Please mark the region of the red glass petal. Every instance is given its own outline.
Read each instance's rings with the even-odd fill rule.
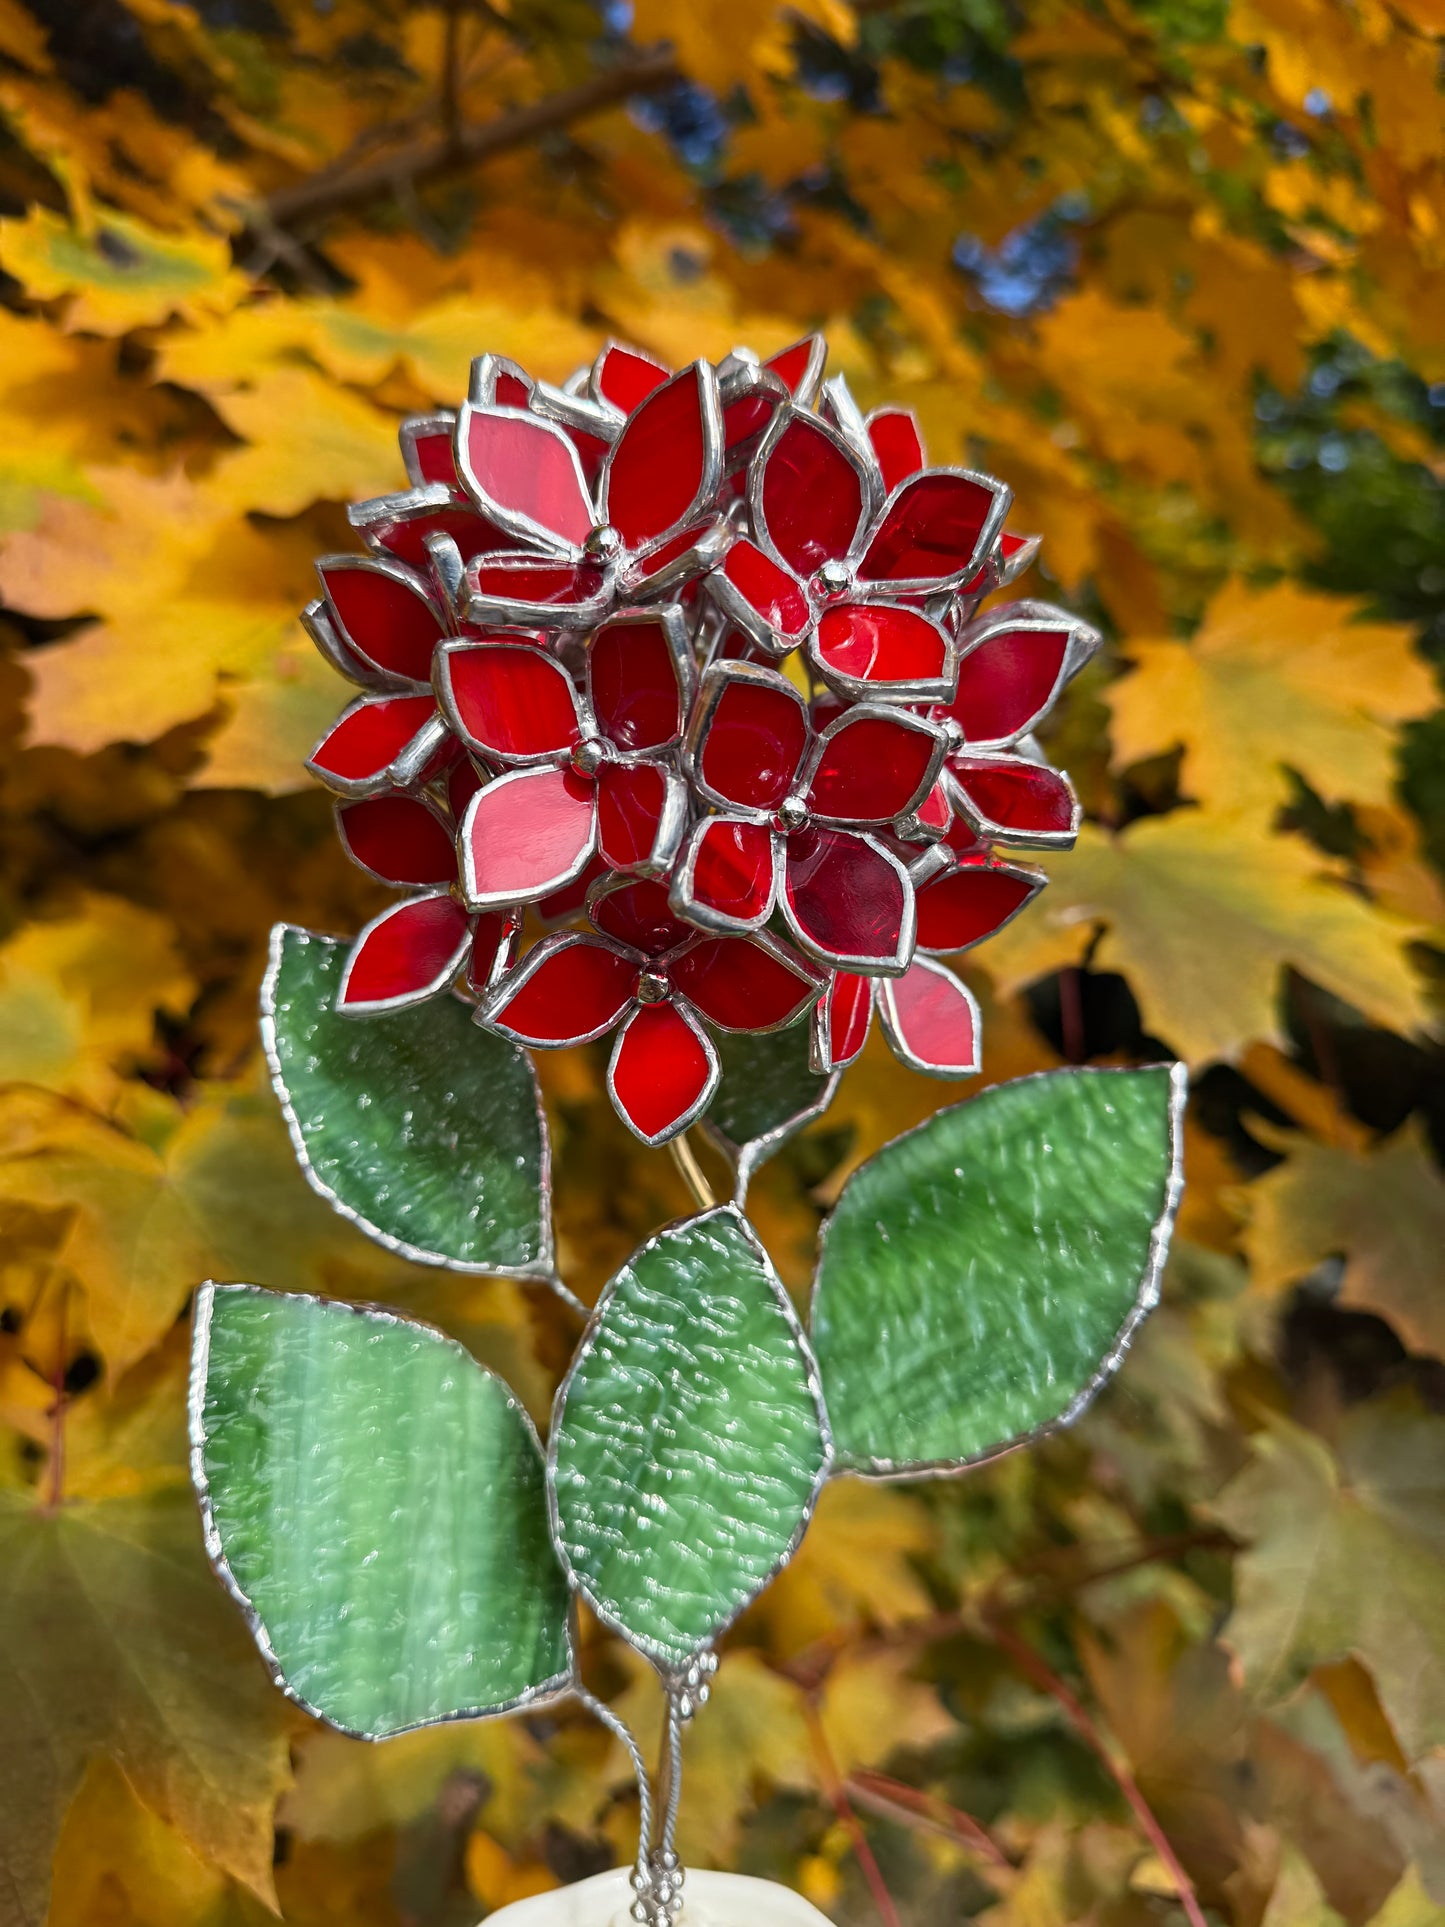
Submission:
[[[955,698],[940,713],[957,720],[969,743],[1009,742],[1028,732],[1048,710],[1057,691],[1070,640],[1070,630],[1062,624],[1057,628],[1002,627],[968,650],[961,661]]]
[[[720,441],[712,372],[699,362],[670,379],[650,395],[630,417],[610,455],[603,479],[603,513],[630,549],[640,548],[695,514],[716,487],[718,450],[709,446],[709,435]]]
[[[773,629],[785,636],[798,636],[806,630],[810,617],[808,601],[795,578],[773,561],[749,539],[741,537],[732,544],[724,561],[722,573],[748,605]]]
[[[532,901],[558,890],[575,878],[593,851],[595,836],[595,784],[565,768],[515,771],[488,784],[471,802],[462,830],[463,879],[468,900],[478,908]]]
[[[979,1067],[979,1012],[971,993],[949,970],[929,959],[917,958],[903,976],[882,981],[879,987],[880,1016],[895,1053],[915,1068],[948,1078],[974,1075]]]
[[[569,676],[556,661],[531,646],[485,642],[452,646],[441,657],[438,687],[453,725],[477,752],[505,760],[542,758],[567,753],[580,739],[580,727],[575,696]]]
[[[574,425],[567,425],[564,430],[576,449],[588,487],[595,491],[607,456],[610,451],[610,443]]]
[[[986,549],[999,516],[998,502],[1008,500],[1007,491],[966,476],[945,471],[927,471],[906,482],[883,513],[858,571],[860,580],[940,582],[966,574],[977,565],[980,551]]]
[[[432,650],[444,633],[442,622],[423,585],[377,563],[358,558],[318,563],[318,573],[343,640],[369,664],[383,672],[417,682],[430,681]]]
[[[811,403],[821,375],[826,355],[826,346],[821,335],[811,333],[765,360],[763,366],[782,381],[796,401],[803,405]]]
[[[926,883],[917,893],[918,943],[922,950],[948,953],[962,950],[988,937],[1010,920],[1041,888],[1045,879],[1037,871],[984,861],[965,864]]]
[[[463,483],[485,513],[520,532],[534,531],[580,548],[594,525],[594,514],[574,447],[560,427],[520,411],[470,407],[464,411],[458,434],[458,466]]]
[[[434,698],[426,696],[364,698],[345,712],[312,751],[306,763],[324,780],[331,777],[349,783],[382,776],[390,763],[435,711]]]
[[[538,900],[534,905],[536,914],[544,923],[553,924],[572,919],[585,908],[587,896],[591,886],[601,878],[611,875],[611,867],[601,855],[594,854],[576,877],[558,890]]]
[[[886,407],[875,411],[867,420],[868,436],[880,466],[885,489],[890,492],[902,481],[922,469],[926,459],[921,435],[916,418],[910,408]]]
[[[417,483],[442,482],[455,487],[457,480],[453,448],[454,417],[447,412],[413,418],[402,423],[399,436],[403,459],[408,475]]]
[[[702,748],[699,767],[702,780],[718,798],[748,808],[772,810],[791,792],[807,745],[808,723],[801,696],[780,679],[769,681],[732,673],[715,705]]]
[[[846,822],[883,823],[907,812],[931,788],[940,752],[939,739],[892,717],[865,714],[849,712],[822,740],[807,795],[808,807],[819,816]]]
[[[723,437],[725,449],[730,456],[762,433],[777,409],[781,398],[777,393],[765,389],[745,393],[723,409]]]
[[[628,752],[659,748],[676,740],[683,723],[683,695],[679,685],[678,661],[661,618],[615,620],[598,630],[588,651],[589,685],[592,705],[600,730],[616,746]]]
[[[673,898],[680,908],[708,912],[739,924],[754,924],[763,921],[771,911],[774,889],[774,845],[769,827],[717,818],[706,821],[695,830],[683,877]]]
[[[783,945],[745,936],[723,936],[703,940],[673,961],[669,973],[675,990],[686,998],[709,1020],[728,1030],[762,1031],[780,1028],[798,1015],[818,996],[819,978]]]
[[[857,1058],[866,1043],[872,1013],[873,981],[870,977],[837,971],[830,979],[819,1006],[815,1043],[819,1069],[827,1071],[845,1068]]]
[[[484,619],[504,621],[528,618],[530,609],[559,623],[564,622],[564,612],[581,611],[599,595],[603,581],[602,573],[591,561],[578,564],[554,563],[525,554],[491,553],[473,559],[467,570],[467,582],[473,596],[472,613]]]
[[[865,513],[862,478],[838,441],[813,417],[794,413],[766,455],[760,490],[761,514],[773,546],[789,566],[802,576],[811,575],[823,561],[847,555]]]
[[[678,919],[670,909],[666,883],[648,878],[624,881],[620,886],[594,896],[587,911],[593,923],[601,932],[652,957],[661,954],[696,934],[691,926]]]
[[[806,949],[833,966],[870,972],[899,968],[911,946],[912,887],[902,868],[871,840],[845,831],[819,828],[796,832],[786,840],[783,900],[789,922]]]
[[[464,983],[477,996],[487,995],[495,985],[503,972],[513,964],[521,925],[520,912],[505,913],[498,911],[477,916],[464,974]]]
[[[401,886],[424,887],[452,883],[457,875],[456,851],[451,830],[434,810],[408,795],[390,794],[342,805],[337,810],[338,824],[344,845],[355,861],[385,882]]]
[[[655,862],[662,818],[667,798],[667,782],[662,768],[652,763],[625,764],[608,761],[599,768],[596,779],[598,802],[598,846],[603,857],[616,869],[624,870]]]
[[[454,819],[459,823],[471,799],[489,778],[480,771],[470,757],[463,755],[449,768],[445,786],[447,803]]]
[[[469,507],[461,505],[406,505],[406,497],[399,497],[395,514],[378,513],[356,527],[370,546],[380,548],[411,567],[424,572],[431,565],[425,537],[434,533],[448,536],[457,543],[464,562],[481,553],[509,547],[510,536]]]
[[[942,684],[939,694],[947,694],[950,666],[948,641],[937,625],[918,612],[902,606],[881,604],[848,604],[828,607],[819,619],[815,648],[822,671],[855,686],[879,687],[886,695],[890,685],[900,685],[908,694]]]
[[[498,989],[484,1011],[488,1023],[532,1045],[559,1046],[580,1043],[603,1033],[616,1022],[633,998],[638,974],[637,961],[621,955],[597,938],[570,935],[546,939]]]
[[[613,343],[603,351],[593,369],[592,386],[594,395],[630,415],[645,399],[668,379],[670,370],[642,352]]]
[[[336,1005],[339,1012],[354,1013],[413,1002],[444,989],[460,968],[469,942],[470,918],[448,894],[410,900],[392,907],[365,927],[346,962]]]
[[[950,829],[953,817],[952,801],[941,778],[935,784],[914,812],[920,827],[943,837]]]
[[[965,810],[978,830],[986,836],[1003,842],[1040,840],[1056,844],[1075,835],[1077,803],[1067,778],[1053,769],[1022,758],[985,758],[959,755],[950,760],[950,771],[963,797]]]
[[[666,1002],[639,1008],[629,1020],[616,1043],[609,1072],[609,1084],[618,1113],[638,1137],[648,1144],[663,1143],[683,1129],[705,1104],[718,1079],[718,1062],[710,1044],[673,1004]]]

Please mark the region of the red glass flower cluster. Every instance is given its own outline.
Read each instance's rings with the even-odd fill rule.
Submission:
[[[411,487],[350,511],[369,553],[324,557],[306,624],[327,659],[363,690],[313,752],[308,767],[337,794],[340,835],[355,862],[408,895],[363,929],[346,962],[338,1008],[357,1015],[399,1008],[451,989],[475,1004],[477,1020],[532,1047],[577,1045],[617,1028],[608,1086],[623,1119],[646,1143],[663,1143],[703,1113],[720,1076],[710,1028],[767,1032],[811,1017],[814,1067],[830,1072],[858,1056],[875,1008],[892,1047],[909,1065],[950,1077],[978,1069],[978,1011],[966,987],[936,958],[970,948],[1020,911],[1045,880],[1007,852],[1072,842],[1079,810],[1068,781],[1042,761],[1029,735],[1099,639],[1069,613],[1031,601],[979,608],[1031,560],[1038,543],[1003,529],[1010,491],[986,474],[927,464],[915,417],[896,407],[862,415],[841,376],[823,381],[824,340],[814,335],[764,362],[744,351],[675,372],[614,343],[560,389],[491,354],[476,360],[465,406],[403,423],[401,448]]]

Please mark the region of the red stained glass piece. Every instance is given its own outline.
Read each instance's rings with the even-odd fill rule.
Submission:
[[[477,917],[465,971],[466,984],[479,996],[486,992],[501,960],[509,956],[517,926],[516,916],[493,911]]]
[[[787,904],[800,934],[822,955],[841,966],[895,962],[899,956],[910,886],[879,850],[846,831],[819,828],[795,832],[787,841],[784,883]]]
[[[922,1067],[944,1074],[963,1075],[979,1069],[979,1042],[974,1002],[965,987],[944,967],[919,958],[900,978],[887,981],[880,987],[891,1028],[903,1050]]]
[[[420,997],[442,987],[460,965],[468,934],[469,918],[449,895],[406,901],[387,912],[366,931],[348,959],[338,1007],[344,1010],[405,997]]]
[[[465,435],[466,480],[480,495],[483,508],[493,504],[526,518],[563,541],[580,547],[594,526],[593,509],[584,489],[574,449],[561,429],[540,419],[515,412],[474,408],[468,412]]]
[[[703,746],[700,767],[703,778],[716,794],[742,807],[772,810],[791,792],[807,743],[808,725],[802,702],[784,688],[739,679],[728,683],[715,707]]]
[[[696,365],[669,379],[652,393],[630,417],[612,451],[605,480],[605,515],[630,549],[643,547],[689,516],[697,506],[705,478],[706,454],[702,376]]]
[[[1074,819],[1074,796],[1064,776],[1052,769],[1024,759],[998,759],[958,756],[951,760],[950,769],[970,803],[992,833],[1011,831],[1019,835],[1062,835],[1072,830]]]
[[[962,950],[991,935],[1024,905],[1040,886],[1037,878],[1000,866],[974,862],[929,881],[917,892],[918,941],[920,948],[931,951],[951,952]]]
[[[589,562],[577,565],[548,563],[527,555],[500,554],[479,557],[469,570],[469,579],[481,595],[529,603],[559,606],[587,601],[598,592],[602,579],[600,571]]]
[[[651,956],[659,955],[694,935],[693,929],[675,916],[669,907],[667,885],[659,881],[645,878],[629,882],[594,899],[589,909],[590,918],[600,931]]]
[[[470,757],[463,755],[449,770],[446,781],[446,794],[448,806],[455,820],[460,821],[470,800],[488,779],[480,773]]]
[[[346,640],[368,661],[382,671],[417,682],[430,681],[432,651],[444,633],[437,614],[420,586],[413,586],[379,566],[362,562],[319,569],[324,589]]]
[[[337,812],[344,841],[357,861],[385,881],[401,886],[426,887],[452,883],[456,877],[456,855],[451,832],[428,807],[408,795],[390,794],[342,805]]]
[[[557,1045],[580,1041],[607,1029],[621,1015],[633,997],[638,974],[638,965],[594,939],[582,936],[561,941],[528,972],[510,995],[504,983],[499,1000],[490,1007],[489,1017],[530,1043]]]
[[[881,408],[869,417],[867,425],[869,438],[879,462],[885,489],[890,492],[902,481],[922,469],[926,459],[919,428],[911,410],[900,408]]]
[[[760,653],[743,630],[730,625],[725,631],[716,652],[716,659],[727,661],[738,660],[755,661],[760,659]]]
[[[917,807],[916,812],[920,824],[943,835],[951,826],[953,813],[951,800],[941,778]]]
[[[713,1076],[714,1064],[701,1038],[669,1002],[639,1007],[620,1036],[611,1065],[611,1082],[616,1105],[638,1135],[651,1143],[675,1134],[700,1103]]]
[[[666,567],[708,536],[717,525],[714,519],[687,527],[649,551],[640,559],[632,579],[639,591],[647,588]]]
[[[406,696],[365,701],[341,717],[313,751],[309,760],[319,773],[357,782],[380,775],[434,712],[435,704],[430,696]]]
[[[834,975],[825,996],[825,1013],[831,1067],[840,1069],[851,1063],[861,1052],[866,1041],[871,1019],[873,987],[871,978],[840,971]]]
[[[603,351],[597,371],[597,388],[602,398],[628,415],[668,379],[670,370],[639,351],[613,344]]]
[[[774,628],[789,636],[801,634],[806,628],[809,618],[809,604],[797,581],[747,538],[740,538],[730,547],[723,566],[725,576],[760,616]]]
[[[771,833],[767,826],[733,822],[721,818],[708,822],[697,845],[692,876],[691,901],[741,922],[752,922],[765,916],[773,899],[774,857]]]
[[[422,432],[414,432],[410,438],[413,451],[412,464],[418,477],[424,482],[442,482],[456,487],[457,478],[450,422]]]
[[[808,372],[818,337],[809,334],[765,361],[764,366],[781,380],[791,393],[795,395]]]
[[[529,403],[532,391],[530,383],[519,376],[502,369],[496,376],[494,388],[494,399],[497,406],[524,409]]]
[[[507,757],[533,757],[564,752],[579,740],[580,731],[572,683],[560,665],[534,648],[482,643],[449,651],[446,673],[457,721],[466,736],[485,754],[492,753]]]
[[[431,563],[425,539],[431,533],[445,534],[456,542],[465,563],[480,553],[506,548],[512,538],[469,508],[457,506],[402,513],[393,520],[372,522],[366,529],[366,538],[409,566],[424,571]]]
[[[568,425],[564,430],[576,449],[581,463],[584,477],[590,489],[595,489],[612,444],[579,428]]]
[[[819,621],[816,646],[823,665],[838,675],[873,684],[937,682],[944,675],[947,653],[944,637],[926,617],[908,608],[881,604],[837,605],[825,610]]]
[[[847,555],[863,517],[864,500],[862,480],[850,460],[813,417],[794,415],[769,453],[762,479],[762,510],[774,546],[787,564],[800,575],[809,576],[823,561]]]
[[[635,751],[664,746],[676,737],[682,725],[682,702],[675,659],[662,623],[654,620],[612,622],[597,631],[589,653],[590,690],[593,708],[602,734],[622,750]]]
[[[670,972],[672,983],[707,1019],[729,1030],[758,1031],[779,1027],[801,1012],[816,996],[819,984],[799,959],[795,967],[765,945],[745,936],[706,938],[673,962]]]
[[[930,470],[906,483],[881,518],[858,571],[861,580],[937,580],[970,569],[996,498],[995,491],[968,477]]]
[[[756,392],[745,394],[723,409],[723,435],[725,449],[730,453],[758,436],[767,425],[776,409],[779,399],[775,393]]]
[[[465,828],[468,879],[473,897],[499,902],[527,902],[561,887],[590,852],[594,838],[595,786],[567,769],[543,769],[501,778],[485,787],[472,803]]]
[[[808,806],[819,815],[851,822],[882,823],[911,809],[927,779],[937,747],[934,737],[887,717],[867,716],[846,719],[824,743],[808,792]]]
[[[616,869],[627,869],[647,862],[654,850],[666,794],[666,782],[662,770],[654,764],[629,765],[609,761],[599,768],[596,779],[598,804],[598,846],[606,861]]]
[[[594,855],[573,881],[538,901],[535,906],[538,917],[547,922],[552,923],[571,918],[584,909],[587,893],[591,885],[600,878],[610,874],[610,867],[601,855]]]
[[[1045,714],[1056,692],[1068,647],[1069,633],[1066,629],[1018,629],[989,636],[966,654],[961,663],[956,698],[940,712],[956,719],[969,743],[1005,742],[1022,735]]]

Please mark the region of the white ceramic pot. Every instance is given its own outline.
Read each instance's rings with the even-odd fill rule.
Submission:
[[[677,1927],[831,1927],[825,1916],[799,1895],[772,1882],[728,1873],[688,1870],[684,1887],[684,1904]],[[486,1927],[635,1927],[629,1911],[634,1897],[629,1881],[629,1869],[615,1869],[573,1885],[515,1902],[487,1917]]]

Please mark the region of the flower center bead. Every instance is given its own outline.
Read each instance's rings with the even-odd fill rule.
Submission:
[[[647,970],[640,974],[636,989],[636,996],[639,1003],[645,1005],[653,1005],[666,1001],[670,994],[670,987],[666,976],[654,970]]]
[[[578,741],[571,753],[571,767],[577,775],[589,777],[594,775],[606,757],[607,747],[598,737],[584,737]]]
[[[852,573],[846,563],[838,559],[830,558],[822,563],[812,578],[812,586],[820,599],[834,600],[849,592],[852,586]]]
[[[798,829],[806,822],[808,813],[806,801],[799,795],[790,795],[779,804],[775,817],[775,826],[780,830],[786,832]]]
[[[623,542],[617,530],[609,525],[592,528],[583,545],[586,554],[594,560],[605,563],[613,560],[622,552]]]

